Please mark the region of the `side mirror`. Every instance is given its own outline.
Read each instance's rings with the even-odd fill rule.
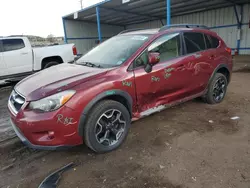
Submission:
[[[154,65],[160,62],[160,53],[154,52],[149,52],[148,55],[149,60],[149,64],[153,66]]]

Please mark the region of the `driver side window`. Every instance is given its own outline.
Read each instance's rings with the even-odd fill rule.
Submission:
[[[157,39],[149,46],[147,50],[146,50],[135,60],[134,64],[134,68],[135,68],[148,65],[148,53],[151,52],[156,52],[160,53],[160,62],[158,63],[164,62],[171,59],[175,58],[181,55],[180,35],[179,33],[176,33],[172,34],[168,34],[161,37]]]

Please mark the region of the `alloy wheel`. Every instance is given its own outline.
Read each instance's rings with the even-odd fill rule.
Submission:
[[[112,146],[116,144],[120,139],[125,131],[126,123],[124,119],[123,114],[118,110],[114,109],[110,109],[102,114],[98,120],[95,127],[95,135],[98,142],[99,143],[105,146]]]

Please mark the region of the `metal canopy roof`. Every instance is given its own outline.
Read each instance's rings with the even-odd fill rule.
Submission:
[[[100,15],[100,22],[104,24],[108,24],[119,25],[123,26],[155,20],[161,20],[166,19],[166,0],[107,0],[90,7],[88,7],[77,12],[77,17],[78,18],[74,19],[74,13],[64,16],[63,19],[82,20],[88,22],[96,22],[96,7],[99,7]],[[242,4],[246,3],[250,3],[250,0],[171,0],[171,16],[175,16],[187,14],[219,8]],[[128,3],[122,3],[126,1]]]

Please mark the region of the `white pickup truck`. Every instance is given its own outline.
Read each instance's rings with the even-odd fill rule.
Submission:
[[[78,53],[74,44],[69,44],[50,46],[46,47],[32,48],[32,47],[27,37],[9,37],[7,38],[0,38],[0,81],[14,81],[19,80],[28,75],[41,70],[58,64],[72,62]]]

